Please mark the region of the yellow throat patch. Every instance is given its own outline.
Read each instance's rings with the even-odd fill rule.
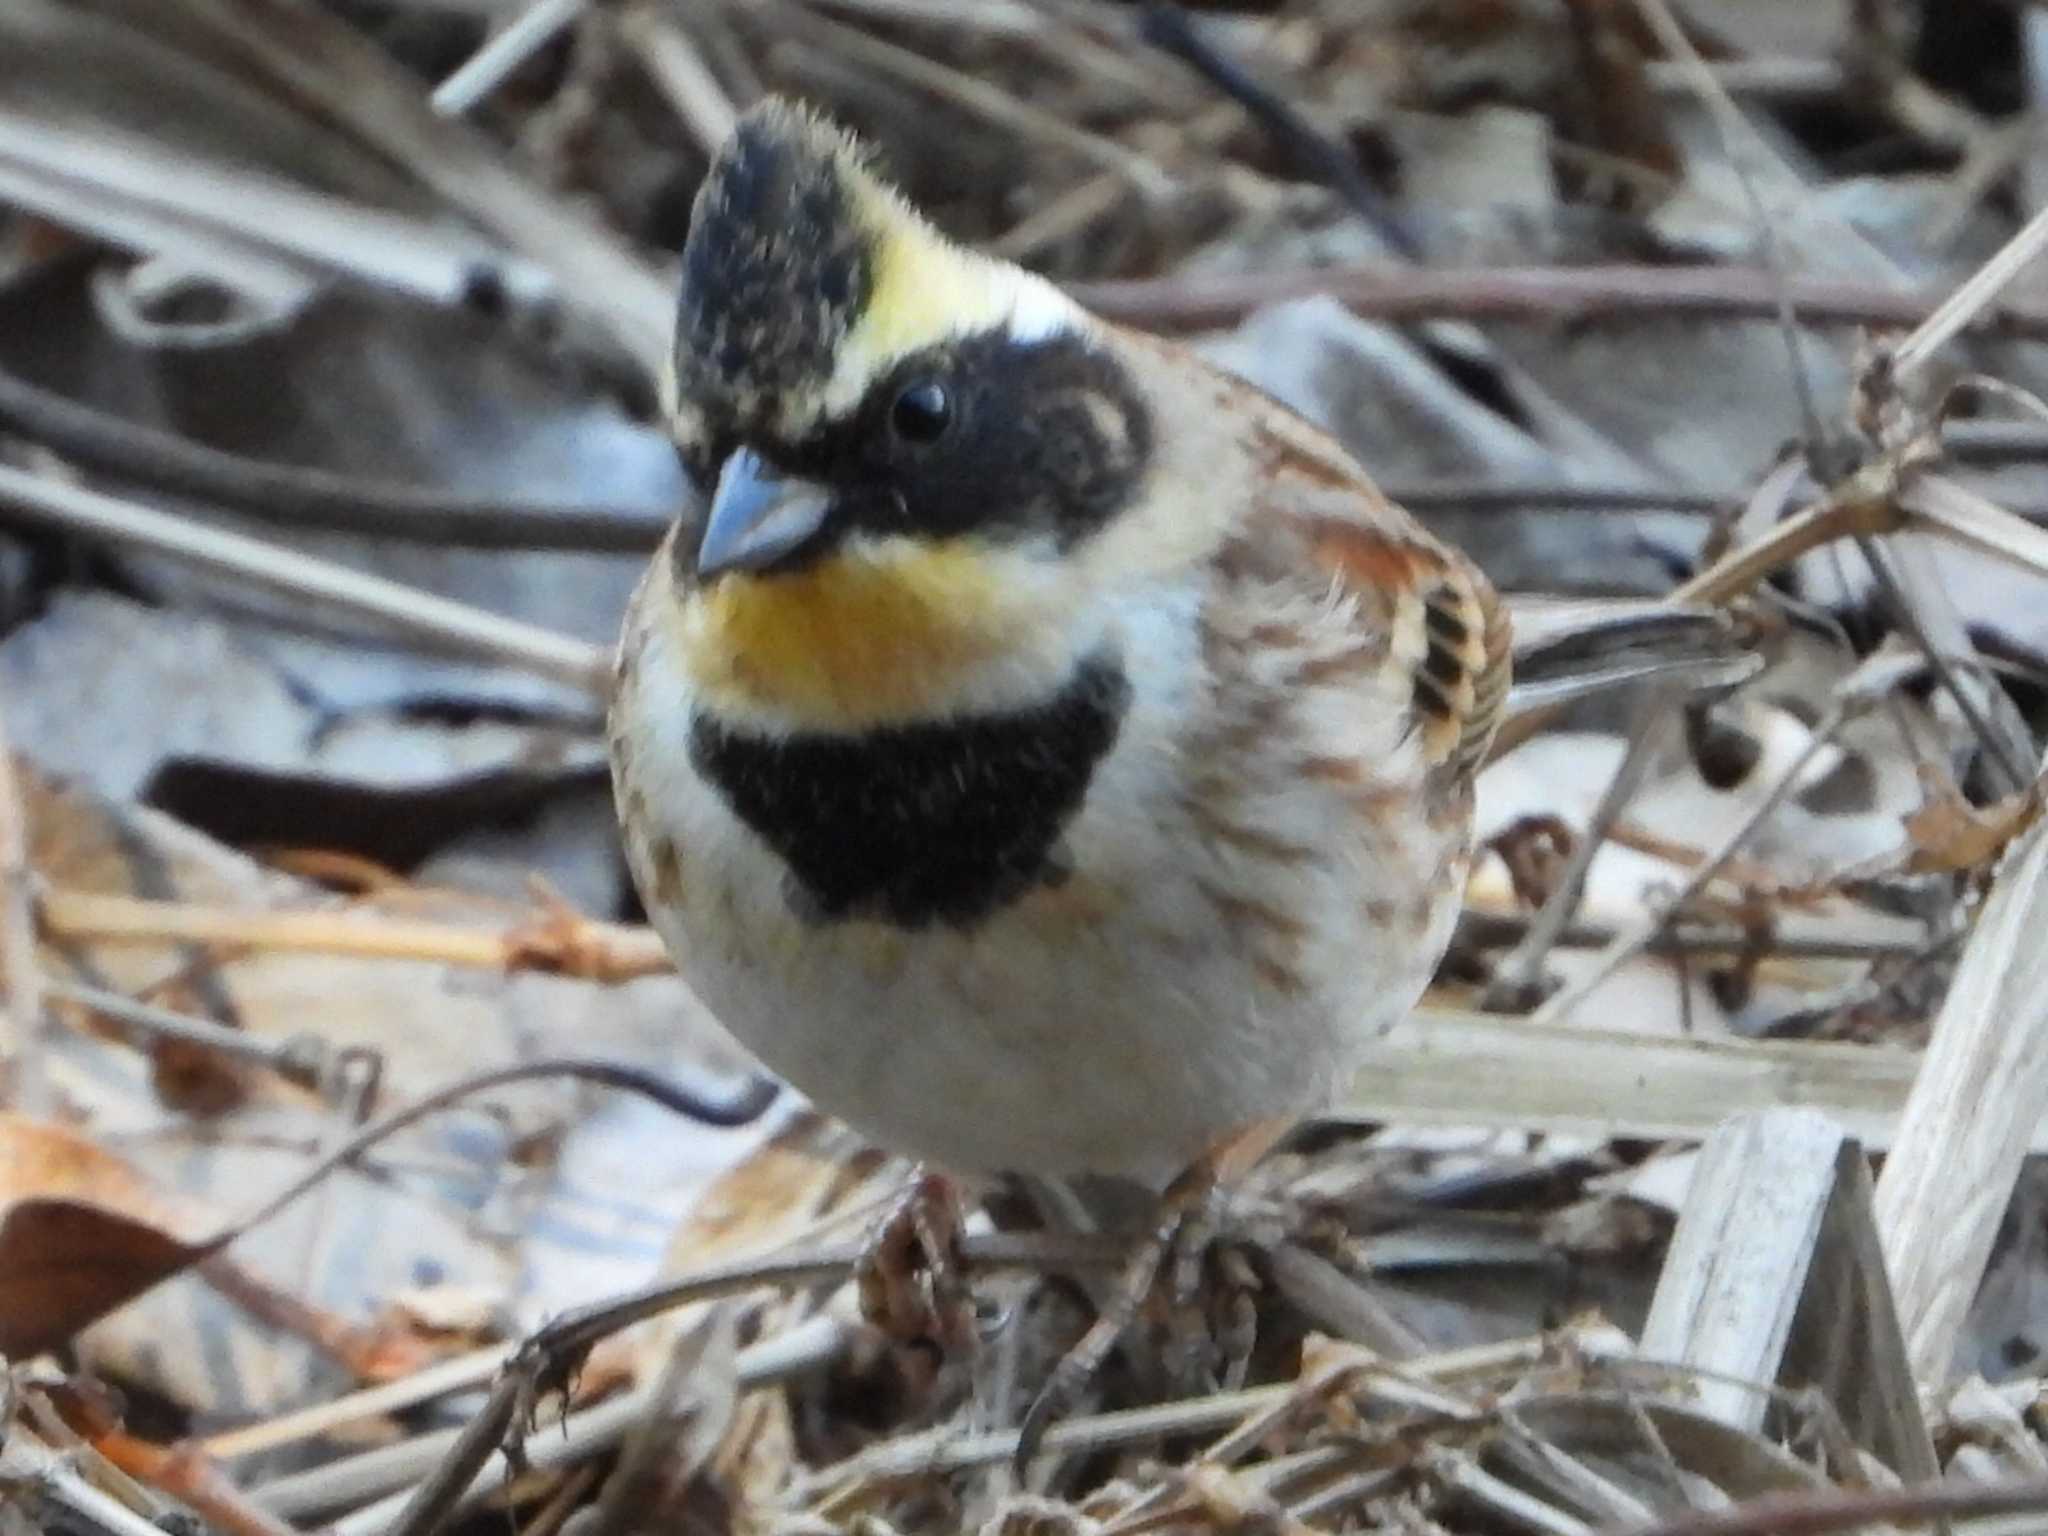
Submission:
[[[818,729],[843,730],[925,718],[959,695],[968,678],[1017,644],[993,560],[963,540],[932,543],[893,540],[882,545],[836,553],[809,569],[765,576],[731,573],[686,599],[680,616],[683,664],[713,706],[770,712]]]

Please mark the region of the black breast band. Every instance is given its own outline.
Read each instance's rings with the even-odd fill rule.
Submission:
[[[802,910],[825,921],[865,916],[912,928],[937,922],[968,926],[1059,874],[1052,856],[1056,839],[1082,803],[1094,769],[1115,741],[1130,695],[1128,682],[1117,659],[1100,655],[1084,663],[1056,696],[1030,709],[844,735],[816,733],[772,738],[699,714],[692,723],[691,754],[695,766],[719,788],[737,815],[785,861]]]

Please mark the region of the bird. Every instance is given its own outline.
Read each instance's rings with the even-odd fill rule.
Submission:
[[[1475,563],[1389,499],[1334,437],[1187,348],[1092,315],[1048,279],[951,241],[889,184],[862,143],[807,107],[773,98],[741,116],[698,190],[684,247],[664,417],[695,495],[648,566],[622,624],[608,724],[623,850],[648,916],[701,1001],[764,1065],[873,1142],[953,1176],[1108,1177],[1167,1192],[1257,1153],[1342,1091],[1368,1046],[1416,1005],[1450,939],[1473,854],[1474,781],[1503,717],[1515,661],[1509,608]],[[1574,668],[1637,675],[1667,659],[1626,615],[1603,650],[1597,626],[1550,626]]]

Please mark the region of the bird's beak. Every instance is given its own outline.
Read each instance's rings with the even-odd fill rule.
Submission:
[[[759,570],[786,556],[815,535],[823,525],[832,504],[828,489],[812,481],[779,473],[750,448],[734,451],[723,464],[697,555],[697,572],[705,579],[730,570]]]

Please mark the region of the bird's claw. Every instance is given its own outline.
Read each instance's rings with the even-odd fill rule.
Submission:
[[[933,1358],[933,1367],[971,1352],[976,1340],[975,1316],[960,1254],[964,1217],[957,1187],[942,1175],[921,1170],[870,1234],[854,1275],[862,1316],[888,1339]]]

